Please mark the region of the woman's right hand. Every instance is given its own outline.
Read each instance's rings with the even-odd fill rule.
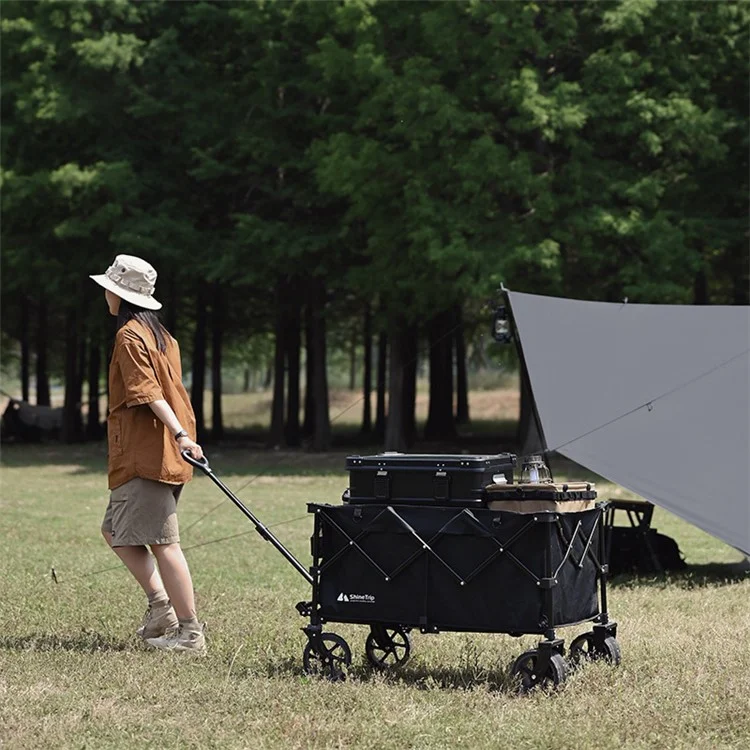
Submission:
[[[193,458],[198,461],[202,460],[204,454],[201,446],[187,436],[179,437],[178,443],[180,451],[186,451],[190,453]]]

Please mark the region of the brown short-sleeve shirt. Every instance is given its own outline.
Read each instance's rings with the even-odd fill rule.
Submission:
[[[195,418],[188,394],[183,386],[179,348],[177,341],[169,336],[166,353],[160,352],[149,329],[133,318],[117,331],[109,372],[108,459],[109,488],[114,489],[136,477],[174,484],[182,484],[192,479],[192,467],[182,459],[176,441],[162,422],[154,415],[148,404],[163,398],[171,406],[182,426],[194,441],[196,437]]]

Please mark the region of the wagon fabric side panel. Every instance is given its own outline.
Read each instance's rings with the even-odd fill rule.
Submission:
[[[330,621],[394,624],[427,629],[498,632],[543,633],[547,628],[591,619],[599,613],[597,595],[597,563],[593,555],[598,545],[599,508],[580,513],[540,513],[534,515],[483,509],[373,505],[355,506],[311,505],[310,510],[316,514],[315,530],[319,572],[318,599],[321,615]]]

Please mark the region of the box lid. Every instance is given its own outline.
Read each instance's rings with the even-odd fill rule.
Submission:
[[[435,467],[468,468],[513,467],[516,462],[516,455],[509,453],[476,455],[456,454],[412,454],[393,452],[383,452],[385,453],[364,456],[358,455],[347,456],[346,463],[346,469],[384,467]]]

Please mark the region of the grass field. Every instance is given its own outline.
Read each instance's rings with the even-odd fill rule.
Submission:
[[[365,626],[330,625],[351,645],[355,660],[346,683],[333,684],[302,676],[301,655],[305,640],[294,604],[310,595],[308,586],[204,476],[197,476],[183,495],[181,518],[183,545],[193,572],[201,617],[208,621],[209,655],[198,659],[147,651],[133,635],[146,601],[97,533],[106,500],[106,450],[98,446],[3,447],[0,495],[0,701],[0,748],[23,748],[406,748],[746,748],[750,746],[750,577],[739,553],[664,511],[656,510],[653,524],[676,539],[692,568],[680,577],[617,578],[610,587],[610,612],[618,622],[623,661],[617,669],[598,662],[574,673],[559,692],[518,697],[510,688],[505,672],[514,658],[538,639],[456,633],[414,636],[414,659],[399,674],[373,674],[364,661]],[[343,452],[322,455],[251,451],[223,446],[209,452],[215,471],[307,565],[311,523],[304,505],[310,501],[337,503],[346,484]],[[573,478],[598,479],[576,467],[560,464],[556,473]],[[600,497],[625,496],[623,489],[598,481]],[[587,627],[558,630],[567,642]]]

